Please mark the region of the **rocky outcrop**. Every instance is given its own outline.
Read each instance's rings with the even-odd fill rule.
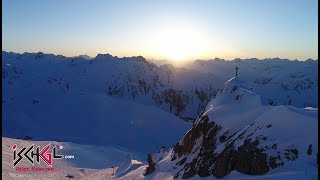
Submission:
[[[264,174],[271,169],[268,157],[263,148],[258,147],[259,143],[258,139],[254,140],[247,138],[242,145],[237,148],[233,145],[237,138],[231,141],[228,144],[221,153],[215,153],[217,141],[222,137],[217,135],[221,128],[221,127],[213,122],[209,122],[208,116],[202,116],[200,121],[191,128],[179,143],[174,146],[173,149],[172,161],[178,160],[176,165],[182,167],[180,171],[174,176],[176,177],[189,178],[198,175],[201,177],[206,177],[212,175],[220,178],[229,174],[230,172],[235,170],[242,173],[254,175]],[[196,153],[198,155],[190,162],[186,162],[186,158],[190,155]],[[272,169],[276,166],[277,165],[273,165]],[[240,134],[238,138],[242,138]],[[230,139],[231,137],[226,138]]]
[[[144,175],[148,175],[154,172],[155,170],[155,164],[152,159],[152,155],[150,154],[149,153],[147,158],[148,164],[148,168],[147,166],[146,171]]]
[[[183,93],[181,90],[177,91],[171,88],[164,91],[163,91],[162,95],[164,98],[164,102],[170,104],[170,112],[172,111],[172,107],[175,107],[175,115],[179,115],[180,112],[184,110],[189,101],[189,96]]]
[[[310,144],[307,151],[307,154],[310,155],[312,154],[312,144]]]

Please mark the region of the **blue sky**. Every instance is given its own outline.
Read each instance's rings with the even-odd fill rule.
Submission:
[[[119,56],[130,56],[141,55],[149,58],[164,59],[182,59],[213,58],[218,57],[227,59],[253,57],[261,58],[274,57],[297,59],[318,58],[318,0],[231,0],[219,0],[178,1],[116,0],[112,1],[104,0],[57,0],[53,1],[33,0],[3,0],[2,22],[3,50],[17,52],[43,52],[71,56],[83,54],[95,56],[99,53],[108,53]]]

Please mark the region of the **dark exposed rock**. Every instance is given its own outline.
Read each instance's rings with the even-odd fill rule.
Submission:
[[[145,95],[146,94],[149,92],[149,88],[146,83],[143,79],[139,79],[139,81],[138,81],[140,86],[142,89]]]
[[[264,174],[269,171],[269,168],[267,160],[267,154],[263,153],[262,149],[258,148],[259,140],[256,140],[252,142],[249,140],[245,140],[244,144],[238,148],[237,161],[236,159],[235,169],[239,172],[252,175]]]
[[[186,159],[186,157],[184,157],[184,158],[177,163],[175,164],[180,165],[181,165],[185,163]]]
[[[240,134],[239,134],[237,138],[242,139],[244,135],[245,131],[244,131]]]
[[[70,86],[67,82],[65,85],[65,90],[68,91],[70,90]]]
[[[160,95],[153,93],[152,98],[158,105],[161,105],[163,102]]]
[[[281,161],[280,155],[279,155],[275,157],[271,156],[269,159],[269,164],[270,168],[274,169],[275,168],[281,166],[282,166],[285,164],[282,162]]]
[[[174,179],[177,179],[178,178],[180,174],[178,173],[174,175]]]
[[[211,127],[204,136],[203,138],[202,145],[200,149],[198,164],[200,164],[200,166],[198,170],[198,175],[202,177],[208,176],[213,173],[211,173],[212,167],[216,159],[216,154],[214,153],[215,147],[216,149],[217,135],[218,131],[222,128],[212,122],[210,124]]]
[[[148,154],[148,159],[147,157],[148,164],[148,168],[147,166],[146,171],[144,175],[148,175],[154,172],[155,170],[155,164],[152,159],[152,155],[150,154]]]
[[[232,91],[231,89],[230,94],[239,88],[237,86],[233,86]]]
[[[291,149],[285,149],[286,152],[284,154],[286,159],[292,161],[297,159],[298,157],[298,150],[295,148]]]
[[[185,166],[186,171],[185,172],[183,175],[183,178],[188,178],[192,177],[197,174],[195,167],[197,162],[196,159],[193,159],[193,161]]]
[[[199,122],[192,127],[184,137],[181,142],[181,144],[176,144],[173,149],[174,153],[172,159],[173,160],[191,153],[194,147],[196,141],[201,141],[200,136],[204,135],[202,139],[202,144],[198,158],[193,159],[191,163],[187,163],[184,167],[185,171],[184,170],[183,178],[193,177],[195,174],[199,174],[199,176],[206,176],[210,175],[208,167],[212,165],[215,157],[212,155],[215,148],[216,136],[218,130],[222,128],[218,126],[212,122],[208,122],[209,119],[208,116],[202,116]],[[200,168],[196,168],[195,164],[201,164]],[[178,177],[180,172],[175,175],[175,177]],[[197,151],[198,148],[193,151]],[[181,164],[181,160],[179,163]]]
[[[281,160],[280,155],[273,157],[268,157],[265,151],[269,147],[263,148],[259,148],[259,139],[266,140],[266,136],[261,136],[253,141],[251,138],[247,138],[242,145],[241,144],[236,150],[233,145],[234,140],[243,138],[245,131],[240,134],[236,139],[229,141],[223,151],[219,154],[215,153],[216,143],[219,138],[220,142],[226,142],[226,139],[230,139],[230,137],[227,138],[227,132],[224,133],[218,138],[217,134],[222,128],[213,122],[209,122],[209,118],[206,116],[202,116],[200,120],[192,127],[180,142],[174,146],[172,160],[185,156],[176,164],[184,167],[175,176],[177,179],[181,174],[183,178],[189,178],[198,175],[201,177],[213,176],[221,178],[229,174],[230,172],[235,170],[244,174],[257,175],[265,174],[271,169],[281,166],[284,164]],[[198,156],[189,163],[185,163],[187,155],[193,153],[192,151],[196,151],[200,148]],[[194,147],[196,141],[202,141],[202,143],[196,150]],[[297,154],[296,149],[289,150],[293,155]],[[277,149],[276,144],[271,147]],[[202,137],[202,139],[198,138]]]
[[[298,151],[295,147],[294,149],[291,149],[291,151],[297,158],[298,156]]]
[[[182,175],[182,178],[189,178],[199,174],[200,177],[215,176],[221,178],[227,175],[232,171],[236,170],[239,172],[252,175],[258,175],[267,173],[270,169],[283,165],[281,161],[280,156],[268,158],[267,154],[263,151],[266,150],[258,147],[259,143],[259,139],[267,139],[263,136],[252,141],[252,139],[248,138],[237,149],[233,146],[233,142],[237,139],[243,138],[245,131],[240,134],[236,139],[230,140],[230,136],[227,139],[227,132],[224,132],[220,137],[216,135],[221,129],[221,127],[213,122],[209,122],[209,117],[205,115],[206,116],[200,116],[198,120],[182,139],[181,141],[174,146],[173,151],[172,161],[182,157],[184,157],[175,165],[184,167],[173,177],[177,178]],[[215,153],[216,143],[219,139],[220,142],[226,142],[227,144],[221,153]],[[190,162],[186,162],[186,156],[195,152],[198,152],[197,157]],[[201,143],[199,147],[194,147],[195,143],[200,141]],[[276,144],[272,147],[276,148]],[[225,141],[228,139],[229,142]],[[295,151],[291,152],[294,154]]]
[[[272,147],[272,149],[276,150],[277,148],[277,144],[273,144]]]
[[[269,105],[273,105],[274,104],[273,100],[269,99],[268,98],[268,103]]]
[[[116,84],[115,86],[111,87],[113,86],[109,86],[107,91],[106,93],[110,96],[123,96],[124,94],[124,88],[122,87],[118,87]]]
[[[291,97],[288,101],[288,105],[291,105],[292,103]]]
[[[268,137],[264,136],[263,135],[262,140],[267,140],[267,138]]]
[[[307,151],[307,154],[310,155],[312,154],[312,144],[310,144]]]
[[[221,142],[225,142],[226,138],[226,135],[224,133],[223,135],[219,137],[219,141]]]
[[[181,157],[182,155],[186,155],[190,153],[191,153],[192,150],[195,143],[195,140],[199,138],[201,134],[199,133],[203,132],[207,132],[209,129],[208,122],[209,118],[207,116],[203,116],[200,123],[199,123],[191,128],[183,138],[181,142],[182,142],[182,144],[178,143],[173,147],[173,151],[175,152],[172,158],[172,160],[174,160],[178,157],[176,156]]]
[[[175,115],[176,114],[177,115],[181,114],[179,113],[184,110],[189,101],[189,96],[185,94],[180,90],[176,91],[176,90],[170,88],[170,89],[163,91],[163,93],[164,101],[169,104],[175,107],[176,111]]]
[[[208,94],[207,95],[206,91],[196,89],[195,92],[196,95],[201,102],[203,102],[207,99],[209,99]]]
[[[38,104],[40,102],[37,100],[32,100],[33,105],[34,104]]]
[[[220,153],[216,160],[215,164],[215,168],[212,173],[217,177],[221,178],[225,176],[231,172],[235,167],[235,161],[237,157],[236,151],[234,150],[233,143],[226,147],[222,153]]]

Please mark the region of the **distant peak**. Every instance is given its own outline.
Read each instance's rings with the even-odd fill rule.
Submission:
[[[308,62],[315,62],[318,61],[310,58],[309,58],[305,61]]]
[[[73,56],[76,58],[80,58],[89,59],[93,59],[93,58],[85,54],[83,55]]]
[[[106,59],[113,58],[113,56],[111,54],[107,53],[108,54],[99,54],[94,58],[92,58],[96,60],[99,59]]]
[[[224,59],[216,58],[212,59],[215,61],[224,61]]]
[[[143,56],[132,56],[134,57],[130,57],[138,61],[144,62],[148,62],[147,61]]]

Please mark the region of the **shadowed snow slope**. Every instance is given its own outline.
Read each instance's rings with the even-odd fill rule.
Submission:
[[[8,137],[23,138],[27,136],[39,140],[50,140],[76,142],[84,144],[107,145],[111,144],[120,146],[140,152],[145,152],[154,151],[164,145],[172,145],[189,129],[190,125],[173,115],[151,106],[147,106],[99,95],[89,97],[85,96],[80,97],[78,96],[50,97],[38,95],[37,99],[39,104],[33,104],[28,95],[22,95],[18,94],[14,102],[7,103],[3,108],[3,136]]]

